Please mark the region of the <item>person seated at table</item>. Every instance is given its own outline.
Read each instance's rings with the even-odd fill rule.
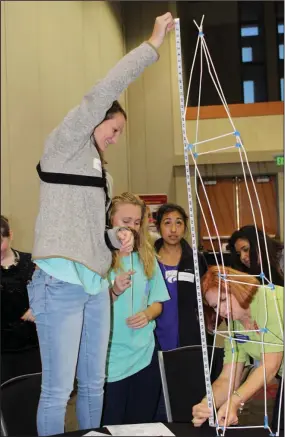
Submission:
[[[127,253],[113,253],[113,261],[109,276],[112,305],[112,318],[110,342],[107,357],[107,379],[103,409],[102,424],[105,425],[153,422],[159,398],[161,385],[158,361],[158,356],[154,333],[155,321],[162,309],[162,302],[170,298],[156,259],[155,252],[148,233],[148,221],[145,204],[139,197],[131,193],[124,193],[113,198],[110,214],[110,221],[112,226],[127,227],[133,229],[137,235],[135,252],[131,255]]]
[[[256,229],[254,225],[247,225],[236,231],[232,235],[229,240],[228,247],[231,253],[231,263],[232,267],[240,271],[253,275],[259,275],[261,272],[261,260],[264,275],[270,281],[268,258],[269,258],[271,274],[271,282],[276,285],[284,286],[284,245],[280,242],[263,233],[260,229]],[[258,279],[262,284],[262,278]],[[259,239],[260,251],[259,250],[258,241]]]
[[[216,312],[221,316],[228,319],[229,325],[229,334],[225,341],[225,350],[223,370],[212,386],[214,400],[217,410],[217,418],[219,426],[229,426],[238,424],[238,411],[242,409],[243,405],[264,386],[264,383],[269,384],[275,376],[281,378],[283,370],[283,353],[284,349],[283,336],[283,301],[284,291],[282,286],[275,286],[274,290],[260,284],[255,277],[247,275],[238,279],[239,283],[234,282],[234,276],[241,273],[229,267],[210,266],[202,281],[202,290],[206,311],[211,322]],[[210,416],[206,397],[201,402],[193,407],[193,422],[195,426],[201,426]],[[244,367],[250,356],[259,361],[259,365],[248,377],[245,382],[241,383],[241,378]],[[276,398],[273,416],[272,429],[277,429],[281,385]],[[283,400],[282,396],[281,417],[281,424],[283,428]],[[232,380],[231,388],[228,386]],[[264,375],[265,368],[266,381]]]
[[[1,382],[20,375],[41,371],[41,364],[37,333],[33,315],[29,306],[29,302],[27,290],[27,283],[31,279],[35,266],[31,259],[31,254],[18,251],[11,247],[13,235],[7,218],[1,215]]]

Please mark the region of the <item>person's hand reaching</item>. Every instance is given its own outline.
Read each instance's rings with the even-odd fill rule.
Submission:
[[[136,272],[132,270],[127,271],[129,272],[125,272],[118,275],[115,278],[113,287],[112,287],[115,294],[117,296],[121,295],[123,292],[131,286],[132,275]]]
[[[126,322],[129,328],[135,329],[139,329],[144,327],[149,323],[149,319],[145,311],[142,311],[126,319]]]
[[[157,49],[161,46],[167,33],[174,29],[175,25],[174,19],[173,18],[170,12],[169,12],[165,14],[156,18],[152,34],[149,40],[148,40],[150,44],[151,44]]]
[[[132,231],[127,229],[121,229],[117,232],[117,236],[120,241],[122,244],[121,249],[120,247],[120,252],[125,253],[130,253],[133,251],[134,247],[134,235]]]
[[[210,417],[211,413],[210,409],[208,407],[207,402],[203,400],[198,404],[193,407],[192,412],[193,417],[192,422],[195,427],[199,427]]]
[[[35,318],[32,313],[31,309],[30,309],[26,311],[21,318],[24,321],[34,322],[35,320]]]
[[[224,426],[224,427],[232,425],[237,425],[238,423],[238,412],[239,406],[233,402],[231,400],[229,405],[228,407],[228,402],[225,402],[220,408],[218,412],[217,418],[219,426]],[[226,413],[227,415],[227,421],[226,418]]]

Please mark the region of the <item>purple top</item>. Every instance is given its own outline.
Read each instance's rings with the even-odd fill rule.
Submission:
[[[155,332],[162,351],[174,349],[179,347],[178,317],[178,301],[177,284],[178,266],[168,266],[159,262],[159,265],[161,270],[170,296],[170,300],[162,302],[163,309],[161,314],[156,320],[156,328]]]

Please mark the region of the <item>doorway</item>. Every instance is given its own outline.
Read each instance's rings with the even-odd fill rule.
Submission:
[[[219,235],[224,250],[228,240],[234,231],[246,225],[254,224],[254,220],[252,210],[253,208],[257,227],[262,228],[262,215],[266,232],[272,238],[276,237],[279,233],[278,209],[276,179],[275,175],[259,175],[253,177],[254,185],[250,177],[247,177],[246,182],[242,176],[214,178],[204,178],[204,184],[211,208],[211,211],[207,202],[204,190],[200,181],[198,185],[198,191],[202,208],[204,212],[205,220],[198,203],[198,215],[199,245],[204,252],[213,250],[210,239],[210,235],[213,242],[214,250],[219,252],[218,235]],[[209,232],[204,221],[206,220],[208,226]],[[258,196],[258,200],[255,193],[255,188]]]

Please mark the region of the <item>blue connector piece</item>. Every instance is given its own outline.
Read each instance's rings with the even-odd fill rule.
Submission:
[[[195,153],[194,151],[193,156],[195,159],[198,157],[198,153],[196,152]]]
[[[202,37],[204,36],[204,33],[203,32],[199,32],[199,36]]]
[[[222,426],[217,425],[217,429],[216,429],[218,437],[219,436],[223,435],[221,433],[220,435],[220,430],[223,434],[225,428],[226,427]]]
[[[241,144],[237,142],[235,145],[236,148],[241,148]]]
[[[233,347],[231,350],[233,355],[235,351]]]
[[[240,132],[239,131],[235,131],[234,133],[234,137],[235,135],[236,137],[239,136],[240,138]]]
[[[189,151],[191,151],[193,148],[193,144],[188,144],[187,149]]]
[[[218,276],[223,279],[226,279],[227,275],[226,274],[218,273]]]
[[[268,331],[268,329],[266,328],[261,328],[260,331],[262,333],[267,333]]]
[[[271,290],[275,290],[275,285],[273,283],[269,283],[268,286]]]
[[[268,416],[265,416],[264,419],[264,428],[267,429],[269,428],[268,421]]]
[[[265,275],[262,271],[259,276],[260,276],[261,279],[265,279]]]

